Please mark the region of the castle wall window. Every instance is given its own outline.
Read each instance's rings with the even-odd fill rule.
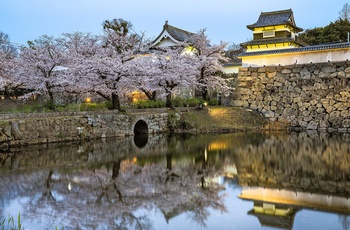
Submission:
[[[264,31],[263,34],[263,38],[274,37],[275,37],[275,31]]]

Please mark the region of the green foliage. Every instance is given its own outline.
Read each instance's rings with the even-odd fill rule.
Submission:
[[[180,107],[184,106],[184,101],[185,101],[184,99],[179,97],[176,97],[172,99],[172,105],[175,107]]]
[[[5,112],[20,113],[35,113],[48,112],[52,112],[52,110],[48,108],[44,105],[24,105],[17,108],[11,109]]]
[[[133,107],[140,108],[138,109],[153,108],[160,108],[165,107],[165,103],[164,101],[156,100],[158,101],[146,100],[140,100],[138,101],[133,103]]]
[[[208,103],[209,105],[214,106],[219,105],[219,101],[216,99],[211,99]]]
[[[194,107],[198,106],[204,102],[203,100],[196,98],[187,98],[189,99],[185,99],[184,103],[185,105],[190,107]]]
[[[77,104],[68,104],[70,105],[62,106],[57,106],[55,110],[55,111],[62,112],[77,111],[81,110],[80,109],[80,106]]]
[[[48,100],[44,105],[44,107],[48,109],[53,111],[54,110],[56,109],[56,105],[52,100]]]
[[[185,130],[189,130],[195,128],[195,126],[188,121],[182,121],[181,123],[180,121],[178,127],[181,129]]]
[[[108,108],[107,109],[108,103],[107,105],[104,101],[103,103],[82,103],[80,106],[80,111],[94,111],[103,110],[107,110]]]
[[[11,216],[8,217],[7,220],[4,217],[1,221],[0,219],[0,229],[3,230],[21,230],[22,228],[20,213],[19,212],[17,219],[17,224],[15,221],[13,217]]]
[[[106,108],[109,110],[112,110],[113,109],[113,105],[112,101],[105,101],[104,103]]]
[[[347,42],[348,34],[346,33],[350,32],[350,21],[348,20],[339,19],[338,21],[332,22],[328,25],[324,27],[319,27],[312,29],[308,29],[304,32],[300,34],[298,38],[309,45],[315,45],[327,43],[343,42]]]

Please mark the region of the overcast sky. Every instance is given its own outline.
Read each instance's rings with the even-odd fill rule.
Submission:
[[[343,0],[224,0],[177,0],[171,1],[161,0],[60,0],[0,0],[0,30],[8,34],[13,43],[26,44],[26,40],[33,40],[42,35],[49,35],[58,36],[63,33],[70,33],[75,31],[90,32],[97,35],[102,33],[102,22],[107,19],[121,18],[132,23],[136,32],[145,32],[147,37],[154,38],[159,35],[166,20],[172,25],[191,32],[196,32],[203,28],[208,29],[206,33],[212,42],[217,44],[221,41],[239,43],[252,39],[252,32],[245,27],[256,22],[261,12],[289,9],[293,10],[297,26],[306,29],[327,25],[339,17],[339,12],[347,1]]]

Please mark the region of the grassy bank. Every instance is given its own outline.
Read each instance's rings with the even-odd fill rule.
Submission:
[[[177,124],[176,132],[229,132],[243,130],[250,130],[273,129],[285,129],[285,125],[284,127],[283,124],[273,123],[270,122],[260,114],[256,111],[250,110],[245,109],[247,108],[235,107],[228,107],[215,106],[211,107],[207,107],[203,109],[188,110],[184,109],[180,111],[182,111],[182,116]]]

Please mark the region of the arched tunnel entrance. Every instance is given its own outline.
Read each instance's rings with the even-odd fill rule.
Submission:
[[[134,133],[135,135],[144,134],[148,134],[148,127],[147,123],[143,120],[140,120],[135,124],[134,129]]]
[[[134,142],[137,147],[141,148],[145,147],[148,141],[148,127],[147,123],[143,120],[140,120],[135,124],[134,129],[134,134],[135,134],[134,138]]]

